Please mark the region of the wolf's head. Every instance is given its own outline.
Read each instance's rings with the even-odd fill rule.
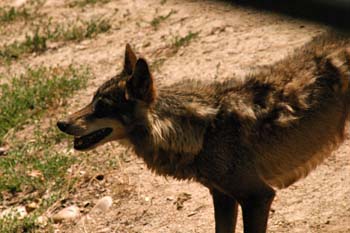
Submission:
[[[121,73],[104,83],[96,92],[92,100],[87,106],[57,123],[58,128],[63,132],[74,136],[74,148],[77,150],[89,150],[110,141],[117,140],[126,139],[128,132],[139,122],[144,118],[148,107],[152,105],[155,100],[156,93],[155,92],[153,80],[146,60],[142,58],[137,58],[130,45],[126,45],[124,67]]]

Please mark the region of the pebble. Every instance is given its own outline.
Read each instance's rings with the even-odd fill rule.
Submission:
[[[19,7],[23,5],[28,1],[26,0],[15,0],[13,4],[14,7]]]
[[[27,212],[29,213],[33,211],[34,211],[34,210],[39,208],[39,204],[35,202],[32,202],[28,204],[27,203],[26,208]]]
[[[38,225],[42,227],[43,227],[47,226],[48,222],[48,219],[47,218],[43,216],[39,216],[36,220],[35,222],[37,226]]]
[[[4,147],[0,147],[0,156],[3,156],[7,154],[8,149]]]
[[[91,211],[93,212],[94,211],[98,211],[105,212],[112,206],[113,202],[113,201],[112,197],[108,196],[106,196],[98,200],[96,204]]]
[[[71,220],[75,219],[80,216],[80,211],[78,207],[74,205],[65,208],[61,210],[57,213],[52,216],[51,218],[52,218],[54,222],[60,222],[66,220]]]
[[[17,219],[22,219],[29,214],[27,212],[25,206],[17,206],[19,207],[11,208],[7,209],[0,213],[0,219],[2,218],[9,217],[13,217],[15,216],[19,218]]]

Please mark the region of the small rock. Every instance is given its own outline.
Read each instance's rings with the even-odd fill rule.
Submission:
[[[35,220],[36,225],[43,227],[44,227],[48,224],[48,220],[47,217],[41,216],[39,216],[36,220],[36,222]]]
[[[79,171],[79,173],[82,177],[83,176],[86,174],[86,171]]]
[[[39,204],[35,202],[32,202],[26,205],[26,211],[29,213],[33,211],[38,208],[39,208]]]
[[[23,5],[28,1],[26,0],[15,0],[13,4],[14,7],[19,7]]]
[[[1,218],[10,217],[17,217],[18,219],[22,219],[26,216],[28,215],[28,214],[25,207],[23,206],[18,206],[20,207],[11,208],[7,209],[0,213],[0,220]]]
[[[7,154],[8,148],[2,147],[0,147],[0,156],[3,156]]]
[[[79,208],[77,206],[73,205],[65,208],[61,210],[57,213],[52,216],[51,218],[52,218],[54,222],[60,222],[66,220],[72,220],[78,217],[79,217],[80,213]]]
[[[104,212],[108,212],[106,211],[112,206],[113,202],[113,201],[112,197],[108,196],[105,196],[97,201],[96,205],[93,208],[88,214],[81,218],[79,222],[78,221],[78,225],[84,225],[90,222],[91,222]]]
[[[89,45],[91,42],[88,40],[84,40],[86,41],[82,41],[81,44],[84,45]]]
[[[77,45],[76,48],[78,50],[83,50],[87,48],[85,45]]]
[[[99,200],[98,200],[96,204],[92,210],[93,211],[98,211],[105,212],[112,206],[113,202],[113,201],[112,197],[108,196],[106,196],[104,197]]]

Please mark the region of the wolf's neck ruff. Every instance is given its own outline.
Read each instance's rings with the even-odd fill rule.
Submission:
[[[162,175],[169,175],[179,179],[191,179],[190,165],[202,149],[205,136],[207,129],[212,123],[219,110],[212,105],[205,105],[200,94],[197,93],[195,97],[190,95],[179,96],[175,94],[176,90],[160,90],[158,99],[151,108],[146,109],[145,119],[141,120],[139,125],[136,125],[131,133],[131,138],[136,154],[144,159],[148,166],[155,172]],[[182,173],[187,169],[186,174]]]
[[[181,119],[181,117],[173,116],[166,117],[164,118],[160,116],[155,112],[149,112],[148,118],[150,129],[150,135],[152,139],[153,144],[155,148],[159,147],[161,149],[177,153],[198,154],[202,148],[204,135],[206,128],[194,122],[190,119],[186,117],[186,118]]]

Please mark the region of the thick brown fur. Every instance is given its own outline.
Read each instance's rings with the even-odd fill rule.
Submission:
[[[102,85],[96,93],[91,104],[82,111],[58,123],[60,129],[76,137],[76,149],[90,149],[111,140],[122,140],[127,143],[152,171],[160,175],[197,181],[209,188],[213,196],[215,211],[216,233],[234,232],[237,213],[237,202],[242,206],[245,233],[265,232],[270,205],[274,196],[273,187],[281,188],[286,187],[305,176],[335,150],[344,139],[345,126],[349,116],[350,45],[347,39],[330,36],[317,38],[280,62],[253,71],[242,82],[234,79],[223,82],[204,83],[197,80],[184,80],[169,86],[156,86],[145,59],[137,59],[129,45],[126,49],[125,66],[122,73]],[[111,128],[112,132],[98,142],[89,144],[97,129]],[[88,134],[93,136],[83,138]]]

